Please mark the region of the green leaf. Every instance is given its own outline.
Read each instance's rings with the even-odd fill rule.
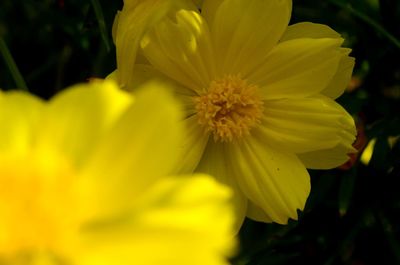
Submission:
[[[100,3],[97,1],[99,0],[91,0],[92,5],[94,9],[98,23],[99,29],[104,43],[106,47],[107,51],[110,51],[110,45],[109,36],[107,30],[105,21],[102,9]]]
[[[0,35],[0,52],[2,55],[7,66],[8,67],[15,82],[17,87],[24,90],[28,91],[28,88],[25,81],[20,72],[3,38]]]

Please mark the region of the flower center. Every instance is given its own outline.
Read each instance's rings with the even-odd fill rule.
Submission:
[[[17,260],[23,259],[25,264],[30,264],[29,260],[34,260],[39,253],[47,253],[60,254],[69,249],[73,239],[71,231],[75,231],[75,225],[71,211],[75,206],[73,198],[73,192],[70,188],[73,180],[69,166],[62,161],[52,157],[43,157],[29,156],[22,158],[3,157],[0,153],[0,259],[8,260],[12,263]]]
[[[263,102],[258,93],[258,87],[248,83],[237,75],[227,75],[224,78],[212,81],[206,94],[194,98],[195,105],[197,112],[199,123],[204,126],[207,132],[213,132],[214,140],[224,142],[231,141],[235,138],[239,138],[249,134],[251,129],[259,122],[263,114]]]

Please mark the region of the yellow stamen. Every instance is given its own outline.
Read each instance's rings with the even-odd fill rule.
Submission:
[[[239,76],[235,75],[227,75],[224,78],[212,81],[207,91],[205,94],[194,98],[199,123],[205,127],[206,131],[213,132],[214,140],[224,142],[231,141],[235,138],[239,138],[250,133],[250,131],[260,120],[263,114],[263,102],[258,93],[258,86],[249,84]]]

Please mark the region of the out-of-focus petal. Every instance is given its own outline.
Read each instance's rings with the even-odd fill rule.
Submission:
[[[37,129],[37,122],[42,113],[44,104],[40,99],[32,95],[26,93],[13,91],[11,92],[6,92],[0,91],[0,153],[4,152],[16,154],[24,154],[32,145],[35,135],[35,129]]]
[[[136,101],[123,115],[108,134],[104,136],[83,171],[78,192],[87,197],[86,201],[87,205],[82,209],[87,209],[89,215],[103,214],[105,215],[129,209],[135,197],[161,177],[170,173],[176,165],[179,154],[179,148],[182,137],[181,113],[179,105],[165,89],[160,84],[154,83],[147,86],[137,93]]]
[[[96,81],[88,84],[80,84],[65,90],[52,98],[43,114],[38,131],[36,145],[43,149],[58,149],[78,168],[85,162],[88,156],[99,140],[121,114],[132,102],[132,97],[127,93],[118,89],[116,83],[111,81],[99,82]]]
[[[84,265],[117,263],[118,264],[135,264],[139,265],[158,264],[191,264],[202,265],[206,264],[219,265],[227,265],[226,257],[232,256],[236,241],[233,235],[233,229],[234,217],[232,207],[230,203],[231,191],[218,183],[210,177],[200,175],[188,177],[166,178],[156,183],[140,201],[134,214],[127,215],[120,220],[112,220],[108,223],[88,225],[83,232],[85,243],[91,247],[78,258]],[[111,224],[114,230],[106,230]]]

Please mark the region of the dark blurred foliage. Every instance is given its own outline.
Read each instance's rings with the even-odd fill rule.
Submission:
[[[400,264],[400,167],[400,141],[390,146],[387,137],[400,136],[400,46],[395,44],[400,41],[400,0],[294,0],[293,7],[292,23],[306,21],[327,24],[342,34],[346,39],[345,46],[353,48],[352,56],[356,57],[354,76],[348,92],[338,100],[357,119],[360,131],[357,145],[360,149],[373,138],[377,139],[370,163],[366,165],[360,163],[356,157],[342,168],[328,171],[311,171],[312,190],[305,209],[300,215],[299,221],[290,221],[288,226],[258,223],[247,220],[241,231],[241,253],[233,260],[233,264],[265,265],[292,264],[327,265],[344,264],[353,265]],[[83,82],[92,77],[104,77],[115,68],[115,49],[112,44],[109,50],[100,32],[92,1],[70,0],[0,0],[0,35],[6,42],[31,92],[47,99],[62,88],[77,82]],[[104,15],[107,32],[106,37],[111,44],[111,28],[116,11],[122,7],[122,0],[114,1],[101,0],[100,4]],[[0,59],[0,88],[13,89],[15,84],[4,62]]]
[[[104,77],[115,69],[115,50],[114,46],[108,51],[100,33],[98,23],[91,0],[0,0],[0,33],[7,44],[31,92],[47,98],[66,86],[79,82],[83,82],[92,77]],[[116,11],[122,8],[123,2],[119,1],[104,1],[100,2],[108,32],[109,43],[112,43],[111,36],[111,30]],[[15,88],[15,84],[2,60],[0,60],[0,88],[9,89]]]

